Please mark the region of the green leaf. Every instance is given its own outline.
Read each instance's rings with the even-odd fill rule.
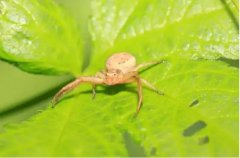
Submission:
[[[80,73],[82,61],[82,44],[80,40],[79,32],[72,18],[51,0],[0,0],[0,42],[0,58],[16,65],[22,69],[29,72],[51,74],[67,72],[74,74]]]
[[[143,91],[144,101],[143,107],[137,118],[133,118],[137,103],[137,99],[134,85],[126,87],[124,86],[102,88],[98,90],[96,99],[92,101],[90,86],[83,86],[67,99],[62,100],[55,109],[49,109],[39,115],[31,120],[15,127],[13,126],[0,136],[0,150],[1,156],[7,156],[11,155],[20,156],[126,156],[133,151],[128,148],[125,144],[131,140],[135,140],[135,144],[148,156],[236,156],[238,153],[238,121],[238,89],[237,91],[238,79],[237,70],[234,68],[230,68],[221,62],[203,61],[182,61],[178,61],[165,63],[143,73],[142,76],[155,84],[159,89],[163,90],[167,95],[161,96],[147,89]],[[129,141],[126,137],[126,133],[132,137]],[[155,154],[151,155],[153,150],[155,150]],[[205,124],[205,126],[201,127],[201,124]],[[200,124],[197,126],[193,124]]]
[[[199,1],[193,0],[186,1],[180,0],[171,0],[167,1],[163,0],[153,0],[149,1],[141,0],[125,0],[119,1],[115,0],[107,1],[98,1],[98,0],[93,3],[93,16],[91,22],[91,27],[95,50],[95,60],[98,61],[103,54],[105,58],[113,52],[126,51],[133,53],[139,56],[142,54],[147,54],[144,58],[144,60],[160,57],[155,55],[157,52],[161,56],[168,56],[169,54],[173,54],[193,59],[199,58],[210,59],[215,59],[221,57],[232,59],[238,59],[238,23],[236,24],[236,18],[231,16],[231,12],[227,9],[228,5],[220,0],[203,0]],[[229,6],[233,5],[231,2]]]
[[[98,87],[96,99],[92,101],[91,86],[82,85],[74,91],[63,98],[55,109],[48,109],[29,120],[17,125],[7,127],[5,132],[0,135],[0,156],[128,156],[238,156],[238,116],[238,69],[223,61],[238,58],[238,30],[233,19],[225,7],[231,3],[224,3],[218,0],[204,1],[164,1],[158,0],[154,1],[98,0],[92,3],[92,10],[91,31],[94,45],[92,61],[86,73],[94,73],[99,69],[104,67],[104,62],[111,53],[124,51],[133,53],[139,63],[165,58],[165,62],[152,68],[142,72],[140,76],[154,84],[160,90],[164,92],[164,96],[159,95],[146,88],[143,89],[143,106],[138,116],[134,117],[137,103],[136,84],[108,87]],[[208,59],[217,59],[221,57],[225,60],[205,60]]]

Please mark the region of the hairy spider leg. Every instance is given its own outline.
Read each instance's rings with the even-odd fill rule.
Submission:
[[[96,77],[101,79],[104,80],[105,76],[105,71],[100,71],[96,73],[95,76]],[[96,95],[96,84],[92,84],[92,99],[95,99]]]
[[[154,61],[145,63],[138,65],[135,69],[135,71],[137,71],[142,68],[145,67],[151,66],[154,65],[159,64],[163,62],[163,60],[159,61]]]
[[[99,84],[103,84],[103,79],[93,76],[89,76],[84,77],[80,77],[75,80],[72,82],[63,87],[54,97],[52,103],[53,103],[52,107],[54,107],[58,101],[61,96],[69,92],[79,85],[81,83],[86,83]]]
[[[155,92],[161,95],[164,95],[164,93],[158,90],[156,87],[146,80],[141,78],[142,79],[140,79],[143,84],[144,84],[149,88]]]

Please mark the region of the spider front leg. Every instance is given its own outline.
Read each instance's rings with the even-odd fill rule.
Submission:
[[[137,71],[142,68],[145,67],[151,66],[162,63],[164,61],[162,60],[160,61],[154,61],[145,63],[138,65],[135,69],[135,71]]]
[[[96,73],[95,77],[100,78],[103,80],[105,77],[105,71],[100,71]],[[92,99],[95,99],[96,95],[96,84],[92,84]]]
[[[53,105],[51,106],[54,107],[61,97],[65,94],[71,91],[81,83],[91,83],[95,85],[98,84],[103,84],[103,79],[97,77],[91,76],[88,77],[88,76],[84,77],[80,77],[75,80],[72,82],[63,87],[54,97],[52,101]]]

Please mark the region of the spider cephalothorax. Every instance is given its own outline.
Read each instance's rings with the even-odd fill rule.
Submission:
[[[124,83],[132,77],[129,76],[133,76],[137,75],[137,71],[135,70],[134,70],[136,66],[136,61],[135,57],[130,54],[126,53],[117,53],[115,54],[114,54],[110,57],[108,59],[106,63],[106,70],[104,74],[105,78],[104,83],[108,85],[113,85],[117,84]]]
[[[157,62],[148,62],[143,64],[137,65],[136,64],[136,60],[134,56],[128,53],[122,52],[120,53],[116,53],[109,57],[106,63],[106,68],[103,72],[99,72],[94,76],[83,76],[79,77],[75,80],[62,88],[54,97],[53,99],[54,105],[58,102],[59,98],[64,94],[70,91],[80,84],[80,83],[87,82],[92,84],[93,86],[93,94],[95,97],[95,85],[101,84],[108,85],[124,84],[125,83],[137,82],[138,86],[138,95],[139,97],[137,109],[137,113],[138,113],[141,107],[142,101],[142,83],[143,83],[151,89],[160,94],[163,94],[157,90],[154,86],[145,80],[139,77],[138,72],[139,69],[143,67],[154,65],[160,63],[159,61]]]

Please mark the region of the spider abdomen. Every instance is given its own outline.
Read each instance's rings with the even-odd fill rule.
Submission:
[[[120,52],[122,53],[118,53],[114,54],[108,58],[107,62],[106,63],[106,69],[110,71],[115,70],[119,70],[123,73],[127,73],[132,71],[136,66],[136,60],[134,56],[130,54],[125,52]]]

